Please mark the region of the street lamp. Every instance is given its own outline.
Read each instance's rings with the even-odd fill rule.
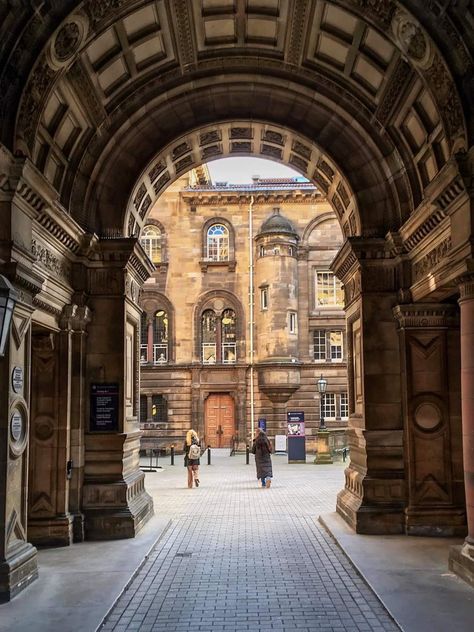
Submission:
[[[321,378],[317,381],[318,389],[320,396],[320,423],[319,430],[326,430],[325,422],[323,412],[323,398],[327,388],[327,381],[321,373]]]
[[[13,312],[17,297],[16,291],[7,279],[2,275],[0,275],[0,357],[3,357],[5,353],[5,349],[11,322]]]

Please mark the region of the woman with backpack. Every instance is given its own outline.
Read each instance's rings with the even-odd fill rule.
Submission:
[[[192,488],[194,479],[195,486],[199,488],[199,474],[200,454],[201,454],[199,438],[195,430],[191,429],[187,432],[183,448],[184,452],[184,463],[187,468],[188,474],[188,488]]]
[[[251,451],[255,456],[255,461],[257,472],[257,479],[260,479],[262,487],[270,488],[272,476],[272,467],[271,454],[273,450],[271,443],[264,431],[257,427],[255,440],[254,440]]]

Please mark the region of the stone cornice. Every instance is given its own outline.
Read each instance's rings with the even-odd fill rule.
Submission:
[[[457,311],[455,305],[428,303],[420,303],[416,304],[398,305],[393,308],[393,314],[399,325],[400,329],[419,328],[427,329],[428,328],[439,328],[456,327],[459,325]]]
[[[390,244],[385,239],[381,238],[348,237],[331,264],[330,268],[344,284],[344,279],[349,277],[357,267],[367,267],[375,263],[379,264],[385,261],[395,264],[391,251]]]
[[[289,203],[293,204],[314,203],[318,203],[326,201],[325,196],[318,191],[307,192],[299,189],[290,189],[288,190],[277,190],[269,192],[231,192],[219,191],[199,192],[199,194],[192,192],[181,192],[180,194],[184,202],[191,206],[207,206],[249,204],[253,195],[254,200],[254,204],[284,204]]]

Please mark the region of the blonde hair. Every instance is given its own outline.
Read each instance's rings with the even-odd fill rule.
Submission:
[[[190,446],[192,443],[192,439],[194,438],[199,444],[199,439],[198,435],[194,429],[191,429],[187,432],[186,437],[186,445]]]

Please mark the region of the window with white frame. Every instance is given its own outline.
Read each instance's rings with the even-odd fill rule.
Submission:
[[[326,331],[328,330],[313,330],[313,357],[316,362],[340,362],[344,360],[343,345],[343,332],[340,330]]]
[[[140,241],[143,248],[152,262],[156,264],[162,262],[162,232],[157,226],[149,225],[144,227],[142,232]]]
[[[290,312],[288,313],[289,325],[289,332],[294,334],[297,333],[297,313],[295,312]]]
[[[207,230],[206,251],[206,259],[209,261],[229,261],[229,230],[222,224],[214,224]]]
[[[316,307],[344,307],[344,301],[343,286],[331,271],[316,271],[315,278],[315,301]]]
[[[261,289],[260,294],[260,304],[261,310],[267,310],[268,308],[268,287],[267,289],[266,287]]]
[[[340,415],[341,419],[348,419],[349,415],[349,408],[348,393],[341,393],[340,396]]]
[[[321,409],[322,415],[325,419],[336,419],[336,397],[335,393],[325,393],[322,397],[321,405]]]
[[[322,330],[317,330],[313,332],[313,356],[315,361],[326,361],[326,331]]]
[[[342,361],[343,357],[343,338],[342,331],[330,331],[329,334],[329,356],[332,361]]]

